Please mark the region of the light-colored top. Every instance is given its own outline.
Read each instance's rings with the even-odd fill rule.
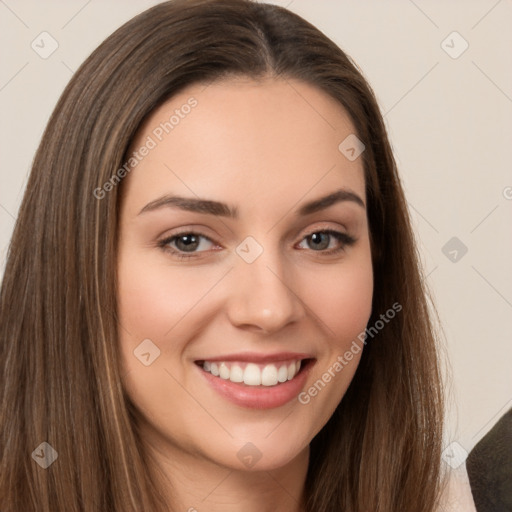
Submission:
[[[447,483],[439,512],[477,512],[476,509],[471,492],[469,480],[465,463],[456,469],[451,469],[447,476]]]

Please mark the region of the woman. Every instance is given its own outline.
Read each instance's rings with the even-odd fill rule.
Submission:
[[[2,408],[2,455],[0,484],[1,510],[104,511],[208,510],[353,511],[434,511],[439,505],[442,401],[436,346],[403,193],[382,119],[371,89],[349,58],[317,29],[284,8],[242,0],[178,0],[157,5],[128,22],[100,45],[73,77],[53,113],[36,157],[11,243],[1,294]]]

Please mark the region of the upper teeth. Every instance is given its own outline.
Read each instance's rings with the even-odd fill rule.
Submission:
[[[203,369],[209,372],[213,375],[232,382],[239,383],[243,383],[250,386],[272,386],[293,379],[300,369],[301,364],[301,360],[296,360],[292,361],[284,361],[276,363],[261,365],[250,363],[215,362],[203,361]]]

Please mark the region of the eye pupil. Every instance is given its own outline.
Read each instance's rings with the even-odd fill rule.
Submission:
[[[321,250],[327,248],[329,245],[329,235],[326,233],[313,233],[308,237],[310,242],[312,242],[314,250],[315,249],[319,249]]]
[[[177,248],[184,251],[190,252],[194,251],[197,247],[199,243],[199,237],[195,235],[191,234],[185,234],[187,235],[182,235],[177,238],[175,243]]]

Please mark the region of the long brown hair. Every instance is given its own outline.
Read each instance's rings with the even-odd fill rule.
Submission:
[[[93,192],[109,180],[124,163],[128,148],[142,122],[156,107],[190,84],[213,81],[230,75],[255,77],[274,76],[304,80],[337,100],[347,110],[365,147],[364,161],[374,273],[373,325],[392,304],[399,303],[404,309],[366,347],[352,383],[330,420],[312,441],[305,493],[307,512],[433,512],[439,495],[442,399],[437,350],[406,205],[384,124],[372,91],[361,74],[344,52],[312,25],[284,8],[245,0],[178,0],[160,4],[133,18],[103,42],[74,75],[55,108],[38,149],[10,245],[0,298],[1,437],[0,504],[1,511],[156,511],[165,508],[133,418],[133,408],[122,389],[117,343],[119,326],[116,317],[116,249],[120,184],[99,200]],[[44,441],[58,452],[58,459],[45,470],[35,463],[30,454]]]

